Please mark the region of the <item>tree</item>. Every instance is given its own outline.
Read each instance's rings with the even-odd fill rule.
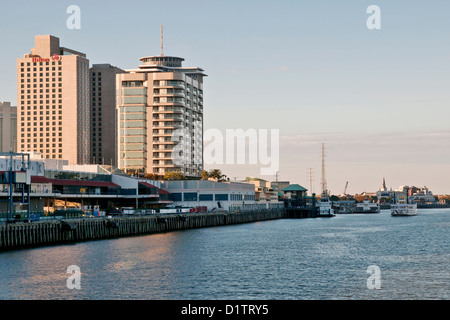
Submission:
[[[144,178],[151,180],[162,180],[163,178],[162,176],[157,174],[151,173],[146,173],[144,176]]]
[[[209,175],[208,171],[204,170],[202,170],[201,173],[201,179],[204,180],[208,180],[209,176]]]
[[[339,197],[335,195],[331,195],[330,197],[330,201],[338,201],[341,199]]]
[[[209,177],[214,179],[218,181],[224,181],[227,177],[224,173],[223,175],[220,169],[213,169],[209,171]]]
[[[184,174],[178,171],[169,171],[164,174],[163,180],[185,180],[185,178],[186,178]]]

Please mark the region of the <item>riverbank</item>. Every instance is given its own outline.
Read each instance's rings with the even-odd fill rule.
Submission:
[[[6,224],[0,226],[0,251],[43,246],[63,244],[122,237],[143,235],[189,229],[211,227],[278,219],[287,218],[286,210],[264,210],[233,213],[217,213],[157,215],[104,218],[70,219],[41,222]]]

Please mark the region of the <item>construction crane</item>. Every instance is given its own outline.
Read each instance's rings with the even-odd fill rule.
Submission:
[[[346,195],[348,184],[348,180],[345,185],[344,191],[343,193],[344,197]]]

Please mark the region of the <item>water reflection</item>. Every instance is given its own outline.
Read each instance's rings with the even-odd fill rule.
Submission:
[[[410,219],[392,218],[387,212],[369,216],[341,215],[331,219],[278,220],[255,223],[100,241],[0,253],[0,299],[255,299],[448,299],[450,295],[448,285],[450,281],[450,246],[448,235],[450,228],[450,211],[437,213],[431,210]],[[378,265],[382,273],[382,290],[369,290],[366,286],[367,275],[366,270],[369,265]],[[66,271],[69,265],[78,265],[81,270],[81,290],[69,290],[66,285],[68,275]]]

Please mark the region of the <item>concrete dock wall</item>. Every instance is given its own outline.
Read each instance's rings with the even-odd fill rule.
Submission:
[[[287,218],[286,210],[253,211],[242,213],[215,213],[172,215],[119,217],[109,218],[69,219],[43,222],[17,223],[0,225],[0,251],[47,245],[53,245],[103,239],[133,236],[199,228],[220,226],[268,220]]]

